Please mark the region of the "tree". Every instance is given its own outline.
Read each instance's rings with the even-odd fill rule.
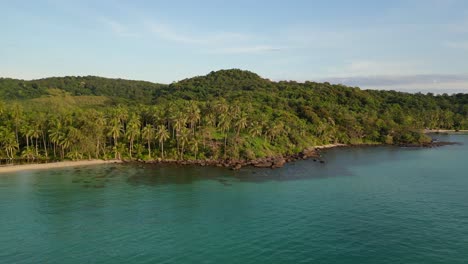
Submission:
[[[220,119],[218,125],[218,126],[221,130],[221,131],[224,135],[224,158],[226,158],[227,152],[227,145],[228,133],[231,126],[231,117],[226,113],[224,113],[220,115]]]
[[[130,158],[132,158],[133,148],[135,139],[140,135],[140,129],[141,123],[139,119],[135,114],[130,120],[128,124],[127,130],[126,134],[129,141],[129,152]]]
[[[142,131],[142,137],[146,140],[148,149],[149,157],[151,160],[151,144],[155,136],[155,131],[153,126],[149,124],[145,126]]]
[[[20,146],[19,145],[19,128],[23,114],[23,107],[17,102],[15,102],[12,107],[11,113],[12,115],[15,127],[16,145]]]
[[[161,158],[164,159],[164,142],[171,137],[167,129],[164,125],[160,125],[157,127],[156,136],[156,137],[160,145],[161,153]]]
[[[185,148],[186,145],[189,141],[190,134],[190,130],[184,127],[180,132],[179,137],[178,135],[178,139],[180,142],[180,151],[179,158],[182,159],[184,158]]]
[[[65,137],[65,135],[63,131],[62,130],[62,126],[59,120],[55,120],[52,127],[51,128],[48,132],[49,133],[49,137],[53,145],[54,158],[56,158],[57,157],[56,152],[57,146],[60,146],[60,143],[63,137]]]
[[[190,145],[190,149],[194,154],[195,160],[199,159],[198,158],[199,144],[199,142],[197,138],[193,138]]]
[[[113,117],[115,118],[112,118],[110,124],[108,136],[112,136],[114,145],[115,160],[119,158],[118,144],[118,140],[121,136],[123,131],[123,127],[121,123],[121,119],[117,117]]]
[[[251,123],[249,133],[251,137],[257,137],[262,135],[262,130],[263,132],[262,126],[258,123],[260,122],[255,121]]]
[[[247,127],[248,122],[245,113],[241,112],[241,113],[235,122],[235,125],[237,132],[236,131],[236,136],[239,137],[240,132]]]
[[[16,142],[15,133],[6,129],[3,129],[0,133],[0,144],[2,148],[5,152],[7,156],[7,158],[11,160],[15,158],[15,154],[19,147],[19,146]]]

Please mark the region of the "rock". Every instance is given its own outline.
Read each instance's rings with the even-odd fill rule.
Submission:
[[[236,165],[232,167],[232,170],[240,170],[242,168],[242,164],[238,163],[240,164],[236,164]]]
[[[286,165],[286,161],[283,157],[279,157],[275,159],[274,160],[272,166],[272,168],[279,168],[284,167],[285,163]]]
[[[305,159],[313,157],[319,157],[320,155],[316,149],[314,148],[306,148],[308,149],[304,149],[301,154],[303,159]]]
[[[273,163],[269,161],[261,161],[263,162],[259,162],[255,164],[254,163],[254,167],[259,168],[271,168],[273,165]]]

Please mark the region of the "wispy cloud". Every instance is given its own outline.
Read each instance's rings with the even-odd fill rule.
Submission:
[[[423,63],[420,63],[416,61],[401,61],[379,60],[381,61],[373,60],[356,60],[344,65],[343,67],[336,67],[328,69],[328,75],[333,76],[368,76],[391,75],[401,75],[406,74],[409,72],[414,72],[414,69],[423,69],[424,67]]]
[[[276,52],[282,50],[283,48],[272,46],[274,45],[260,45],[257,38],[245,33],[228,32],[200,33],[191,33],[175,28],[177,27],[152,22],[148,22],[147,26],[150,32],[154,34],[161,39],[179,44],[195,45],[206,49],[207,53],[218,54],[254,54],[270,52]]]
[[[136,37],[139,35],[136,33],[131,31],[129,27],[112,19],[101,17],[99,20],[106,26],[110,29],[112,33],[121,37]]]
[[[166,25],[161,24],[149,23],[148,26],[149,30],[160,38],[164,40],[180,43],[189,44],[202,44],[206,42],[205,40],[194,37],[187,34],[185,34],[178,32],[170,27]]]

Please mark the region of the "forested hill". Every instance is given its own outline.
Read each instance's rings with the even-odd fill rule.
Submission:
[[[423,94],[413,94],[391,91],[362,90],[346,86],[312,82],[299,83],[290,81],[275,82],[262,78],[254,73],[235,69],[219,71],[166,85],[147,82],[95,77],[65,77],[26,81],[10,79],[0,79],[0,157],[15,158],[19,157],[36,158],[77,159],[85,157],[108,158],[112,156],[146,159],[157,157],[175,159],[252,159],[260,157],[297,153],[307,147],[332,143],[359,144],[366,143],[405,144],[422,144],[431,140],[420,131],[424,128],[441,129],[468,129],[468,94],[443,95]]]
[[[138,81],[106,78],[90,76],[84,77],[55,77],[29,81],[5,78],[0,78],[0,99],[7,100],[20,100],[36,98],[50,95],[49,89],[58,89],[68,93],[73,96],[104,96],[147,104],[151,103],[156,90],[166,85],[142,81]]]

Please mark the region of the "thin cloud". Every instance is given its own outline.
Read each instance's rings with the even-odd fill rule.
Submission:
[[[112,33],[121,37],[135,37],[139,35],[133,32],[126,26],[112,19],[102,17],[101,19],[100,17],[100,21],[111,30]]]
[[[209,54],[255,54],[262,53],[281,51],[284,48],[277,47],[270,45],[260,45],[255,43],[258,39],[247,34],[231,32],[197,34],[184,32],[181,30],[168,25],[151,22],[146,24],[150,32],[154,34],[159,38],[168,41],[180,44],[191,45],[195,45],[206,49]]]
[[[169,25],[151,22],[147,24],[150,32],[151,32],[160,38],[169,41],[185,44],[210,45],[232,42],[239,42],[251,40],[251,37],[245,34],[237,33],[224,32],[220,33],[211,33],[203,35],[183,32]]]
[[[424,68],[424,64],[416,61],[386,61],[364,60],[358,60],[350,62],[342,67],[336,67],[328,69],[328,76],[368,76],[391,75],[403,75],[409,72],[414,72],[414,69],[420,69]]]
[[[205,43],[205,40],[196,38],[193,37],[188,35],[179,33],[176,31],[165,25],[152,23],[149,27],[150,31],[155,34],[162,39],[175,42],[187,44],[201,44]]]

